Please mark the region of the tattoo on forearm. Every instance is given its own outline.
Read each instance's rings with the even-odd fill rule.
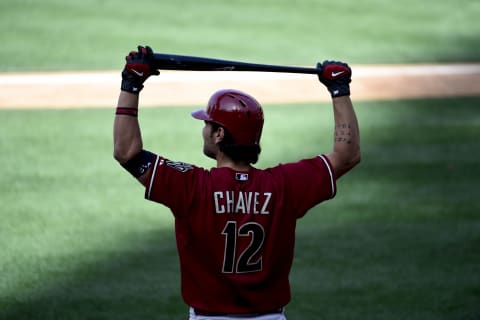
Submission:
[[[335,125],[334,136],[334,142],[342,143],[351,144],[353,139],[355,135],[355,127],[353,126],[349,123],[341,123]]]

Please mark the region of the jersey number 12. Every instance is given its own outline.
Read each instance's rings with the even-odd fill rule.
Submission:
[[[222,272],[225,273],[244,273],[257,272],[262,270],[262,255],[256,257],[263,246],[265,238],[265,232],[263,227],[259,223],[253,222],[246,223],[238,227],[236,221],[227,221],[222,233],[225,237],[224,262]],[[237,243],[238,237],[249,237],[250,241],[248,245],[240,254],[237,260]]]

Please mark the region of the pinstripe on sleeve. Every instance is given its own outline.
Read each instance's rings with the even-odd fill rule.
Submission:
[[[146,199],[151,200],[151,195],[152,189],[154,182],[155,177],[158,166],[159,160],[160,160],[160,156],[157,155],[150,179],[148,186],[148,188],[146,194]]]
[[[333,171],[331,167],[331,165],[328,159],[325,155],[319,155],[320,159],[321,158],[325,165],[328,171],[330,179],[331,191],[331,197],[329,198],[333,198],[335,196],[336,192],[336,186],[334,178]]]

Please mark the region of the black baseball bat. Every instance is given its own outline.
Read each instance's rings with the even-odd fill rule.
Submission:
[[[211,58],[161,53],[154,53],[154,65],[157,69],[164,70],[179,70],[202,71],[245,71],[268,72],[293,73],[314,74],[319,74],[322,70],[319,68],[312,68],[292,66],[285,66],[244,62],[217,59]]]

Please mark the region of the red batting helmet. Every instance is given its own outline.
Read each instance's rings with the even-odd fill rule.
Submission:
[[[226,128],[231,134],[233,138],[238,145],[259,145],[264,121],[263,111],[261,105],[251,96],[238,90],[228,89],[224,89],[214,93],[209,100],[208,105],[206,110],[199,110],[192,112],[192,116],[197,119],[214,122]]]

